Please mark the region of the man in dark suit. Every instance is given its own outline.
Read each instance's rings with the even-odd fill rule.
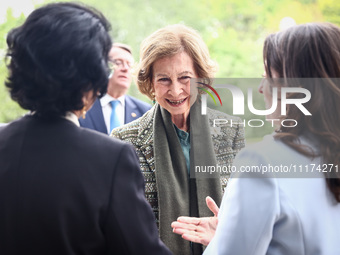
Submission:
[[[131,255],[135,254],[156,255],[170,255],[170,252],[160,240],[153,212],[144,195],[144,180],[139,168],[138,158],[132,146],[95,131],[79,127],[78,118],[90,109],[97,96],[105,92],[108,82],[108,54],[112,43],[108,33],[110,25],[103,15],[94,9],[78,4],[65,2],[50,4],[39,8],[31,13],[22,26],[9,31],[7,38],[8,50],[6,56],[9,70],[6,85],[12,98],[31,113],[0,128],[0,255],[66,255],[83,254],[89,255],[108,254]]]
[[[152,107],[148,104],[131,96],[126,95],[132,81],[131,72],[131,68],[134,62],[131,50],[129,46],[121,43],[114,43],[109,53],[109,60],[114,71],[109,80],[107,93],[100,100],[96,100],[91,110],[88,111],[85,119],[81,118],[79,120],[81,126],[105,133],[110,134],[112,129],[116,127],[130,122],[140,117]],[[113,106],[111,101],[116,101],[117,103]]]

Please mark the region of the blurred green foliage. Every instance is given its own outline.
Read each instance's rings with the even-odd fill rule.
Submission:
[[[0,39],[1,37],[0,44],[0,85],[1,83],[0,90],[0,123],[5,123],[10,121],[16,118],[25,113],[25,111],[18,106],[18,104],[12,101],[7,90],[4,85],[7,73],[7,69],[5,63],[5,59],[4,59],[6,51],[6,35],[11,28],[18,26],[24,21],[25,17],[22,15],[18,18],[13,18],[13,14],[11,9],[8,9],[6,15],[6,22],[0,25]]]
[[[216,76],[221,78],[232,77],[246,78],[253,77],[260,77],[263,72],[262,53],[262,44],[266,35],[279,30],[279,24],[282,18],[288,16],[294,19],[298,24],[308,22],[329,21],[340,25],[340,2],[336,0],[211,0],[174,0],[170,1],[148,0],[119,0],[115,1],[107,0],[82,0],[85,4],[93,6],[104,13],[112,25],[111,35],[115,41],[130,44],[134,52],[134,57],[138,62],[139,47],[143,39],[156,30],[169,24],[182,23],[192,27],[199,31],[209,48],[212,57],[219,65],[219,70]],[[7,122],[16,118],[25,112],[11,101],[5,88],[1,85],[0,92],[0,122]],[[17,26],[23,22],[24,17],[14,18],[9,9],[7,13],[7,21],[0,25],[0,52],[3,57],[6,47],[5,42],[6,34],[10,29]],[[2,57],[0,64],[0,81],[3,85],[6,75],[6,68]],[[134,83],[128,93],[149,102],[147,98],[140,94]],[[256,131],[247,131],[247,137],[256,137],[271,131],[266,129],[260,134]],[[54,1],[48,0],[45,3]]]

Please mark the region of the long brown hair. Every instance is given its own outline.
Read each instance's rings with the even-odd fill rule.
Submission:
[[[281,126],[279,132],[274,136],[302,154],[310,157],[321,156],[324,162],[336,166],[340,167],[340,116],[332,115],[332,111],[335,115],[340,108],[340,86],[339,79],[333,79],[331,78],[340,78],[340,28],[330,23],[312,23],[296,26],[269,36],[265,39],[263,54],[266,72],[268,79],[273,78],[273,70],[281,78],[323,78],[321,79],[308,79],[309,82],[303,83],[301,86],[309,90],[311,94],[311,99],[304,105],[313,116],[305,116],[302,112],[292,105],[287,105],[287,115],[283,118],[296,120],[299,124],[293,128]],[[329,166],[325,175],[327,184],[336,201],[340,203],[340,174],[337,168]],[[317,139],[319,147],[319,155],[315,155],[315,153],[300,144],[298,137],[303,134],[310,134]],[[292,83],[285,83],[285,86],[293,86]],[[292,94],[291,97],[297,97],[297,95]]]

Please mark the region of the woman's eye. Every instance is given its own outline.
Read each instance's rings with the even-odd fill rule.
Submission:
[[[179,80],[184,80],[191,79],[191,77],[189,76],[183,76],[179,78],[181,79]]]
[[[169,78],[161,78],[157,80],[160,82],[168,82],[169,80]]]

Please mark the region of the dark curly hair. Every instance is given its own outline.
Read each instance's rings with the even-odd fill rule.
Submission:
[[[83,93],[92,90],[95,96],[106,93],[108,81],[108,69],[107,65],[108,53],[112,44],[109,34],[110,24],[100,12],[87,6],[73,3],[56,3],[46,5],[32,12],[22,26],[13,29],[8,33],[7,40],[8,49],[6,56],[6,61],[9,74],[5,83],[13,100],[18,102],[21,107],[35,112],[38,116],[48,119],[66,115],[66,111],[79,110],[84,107],[82,99]]]

